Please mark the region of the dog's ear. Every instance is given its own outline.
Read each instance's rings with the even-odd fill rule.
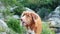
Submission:
[[[31,13],[32,19],[35,23],[38,17],[36,14]]]

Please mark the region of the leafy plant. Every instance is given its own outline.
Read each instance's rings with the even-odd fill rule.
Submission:
[[[7,25],[16,32],[22,34],[24,29],[20,26],[20,21],[12,17],[11,17],[7,19]]]

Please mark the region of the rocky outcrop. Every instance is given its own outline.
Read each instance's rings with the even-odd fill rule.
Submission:
[[[48,18],[49,24],[51,28],[55,29],[55,32],[58,34],[60,34],[59,31],[60,33],[60,6],[58,6],[54,11],[49,14]]]
[[[58,6],[54,11],[50,13],[48,17],[50,19],[48,19],[51,23],[50,22],[51,25],[56,27],[60,27],[60,6]]]

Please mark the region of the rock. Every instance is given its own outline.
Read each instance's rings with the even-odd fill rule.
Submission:
[[[0,10],[4,10],[5,8],[5,7],[1,1],[0,2]]]
[[[54,26],[55,27],[60,27],[60,6],[58,6],[54,11],[49,14],[48,19],[50,21],[50,25]]]
[[[6,34],[6,32],[8,27],[6,23],[2,20],[0,20],[0,34]]]
[[[48,19],[50,28],[54,28],[53,29],[56,33],[56,34],[60,34],[60,6],[58,6],[54,11],[49,14]],[[54,30],[54,29],[55,29],[56,30]]]
[[[26,10],[31,11],[31,9],[26,7],[25,8]]]
[[[18,19],[19,19],[19,16],[17,15],[13,15],[13,18]]]
[[[56,33],[56,34],[60,34],[60,33]]]
[[[33,10],[27,7],[25,7],[26,11],[33,11]]]
[[[0,20],[0,26],[8,28],[6,27],[8,27],[6,23],[2,20]]]
[[[13,12],[15,12],[13,10],[19,7],[17,6],[13,6],[15,7],[10,7],[10,11]]]
[[[0,13],[0,19],[4,20],[3,13]]]

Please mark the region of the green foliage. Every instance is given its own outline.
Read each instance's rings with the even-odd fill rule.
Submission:
[[[53,6],[52,1],[53,0],[23,0],[22,3],[23,5],[32,9],[36,11],[37,8],[46,7],[46,8],[50,7],[51,3]]]
[[[12,7],[17,6],[22,6],[22,4],[17,0],[0,0],[6,7],[9,6],[14,6]]]
[[[3,18],[5,18],[6,20],[7,16],[11,16],[15,13],[11,13],[10,8],[11,7],[8,7],[3,10],[1,11],[0,9],[0,13],[2,13]]]
[[[45,22],[44,21],[42,26],[43,26],[42,34],[55,34],[55,32],[50,29],[48,24]]]
[[[51,10],[46,8],[42,8],[38,10],[37,14],[39,14],[39,15],[43,20],[44,18],[44,17],[49,15],[50,11]]]
[[[19,15],[20,17],[21,13],[26,9],[23,7],[19,7],[19,6],[13,10],[15,14]]]
[[[10,31],[6,31],[7,34],[20,34],[14,31],[12,30],[14,29],[8,29],[10,28],[6,29]]]
[[[20,2],[22,1],[18,0],[0,0],[4,5],[6,10],[6,7],[9,7],[9,11],[12,7],[13,9],[12,10],[14,13],[15,14],[21,15],[19,14],[23,13],[21,12],[25,10],[24,7],[25,6],[21,3]],[[16,8],[16,6],[17,6],[17,7]]]
[[[22,3],[23,5],[24,3],[24,6],[28,7],[35,10],[38,8],[44,7],[47,8],[51,8],[51,10],[55,9],[59,4],[60,6],[60,0],[23,0]],[[34,8],[33,9],[33,7],[34,7]]]
[[[14,14],[10,12],[9,8],[6,8],[6,9],[2,11],[2,12],[4,16],[9,16],[7,15],[11,16]]]
[[[21,31],[23,31],[22,27],[20,25],[20,21],[14,18],[11,17],[7,19],[7,25],[11,28],[16,32],[22,34],[20,33],[24,33]]]
[[[21,2],[24,2],[28,4],[34,4],[38,6],[39,3],[39,5],[51,3],[53,1],[51,0],[24,0]]]
[[[45,8],[47,8],[47,11],[50,13],[49,11],[51,11],[55,9],[59,4],[60,6],[60,0],[0,0],[3,4],[4,4],[5,8],[10,6],[11,9],[11,7],[15,9],[13,9],[14,13],[14,14],[18,14],[20,16],[23,10],[24,12],[25,8],[23,7],[27,7],[36,11],[37,13],[38,11],[38,10],[44,7]],[[43,17],[44,19],[44,15],[42,15]],[[42,14],[44,13],[42,12],[41,12]],[[14,8],[15,6],[16,8]],[[17,6],[18,7],[16,7],[16,6]],[[46,12],[45,11],[45,13],[46,13]]]

